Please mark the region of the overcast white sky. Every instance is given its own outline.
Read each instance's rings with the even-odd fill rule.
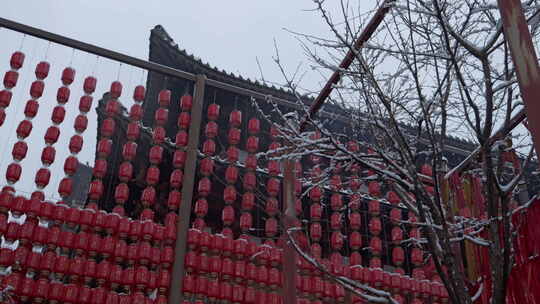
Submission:
[[[329,36],[329,31],[317,14],[311,10],[313,5],[311,0],[240,0],[218,1],[180,0],[172,1],[112,0],[82,0],[78,1],[58,0],[20,0],[7,2],[0,12],[0,17],[9,19],[144,59],[148,59],[148,42],[150,31],[157,24],[162,24],[180,47],[221,69],[255,79],[260,77],[255,57],[259,57],[266,80],[280,82],[282,78],[272,59],[274,53],[273,38],[278,42],[282,62],[292,70],[304,59],[304,54],[293,36],[282,29],[287,28],[298,32]],[[50,115],[56,103],[55,95],[60,83],[60,75],[63,68],[72,65],[77,71],[77,78],[72,87],[72,96],[67,108],[67,115],[62,127],[61,140],[56,144],[57,154],[55,163],[50,169],[54,173],[50,185],[44,190],[50,199],[57,197],[57,185],[63,174],[63,162],[68,153],[67,143],[73,132],[73,121],[78,112],[77,107],[82,91],[81,85],[83,78],[93,73],[98,79],[98,90],[94,95],[96,99],[106,92],[111,82],[119,78],[124,84],[124,93],[121,101],[127,105],[131,105],[132,88],[144,81],[142,71],[91,55],[75,52],[68,48],[29,37],[0,28],[0,73],[7,71],[11,52],[21,49],[27,56],[11,105],[7,110],[8,119],[0,129],[0,186],[5,184],[5,169],[12,159],[11,150],[16,139],[15,128],[23,117],[24,106],[29,96],[28,89],[34,79],[33,70],[39,61],[47,59],[51,64],[51,72],[46,82],[45,96],[40,99],[40,108],[38,116],[34,121],[34,129],[29,139],[29,153],[23,164],[23,176],[16,186],[19,191],[32,192],[35,188],[33,180],[36,171],[41,165],[40,158],[45,130],[50,126]],[[89,114],[90,122],[85,138],[84,150],[79,154],[81,161],[93,164],[96,134],[95,113]],[[315,89],[325,80],[315,71],[306,76],[304,86]],[[365,12],[374,8],[376,0],[361,0],[360,11]],[[335,4],[335,20],[340,21],[337,0],[329,0],[330,6]]]

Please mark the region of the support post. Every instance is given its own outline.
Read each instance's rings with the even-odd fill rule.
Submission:
[[[536,152],[540,154],[540,69],[537,56],[529,29],[520,0],[497,0],[503,24],[504,35],[509,47],[516,71],[519,86],[524,103],[528,122],[528,126]]]
[[[184,172],[184,178],[182,188],[182,196],[177,225],[177,237],[175,247],[175,257],[171,277],[170,293],[168,303],[171,304],[177,304],[183,302],[183,297],[182,290],[183,286],[184,268],[184,261],[187,245],[187,235],[189,227],[191,213],[193,193],[196,173],[196,167],[198,155],[198,149],[203,108],[206,77],[203,75],[197,75],[196,79],[193,106],[191,112],[191,121],[189,131],[189,139],[188,141],[186,161]]]
[[[296,217],[295,200],[295,196],[294,192],[295,188],[295,168],[294,161],[290,159],[284,161],[283,197],[284,206],[285,212],[283,213],[282,220],[284,230],[282,234],[284,242],[283,267],[283,276],[284,280],[283,285],[283,294],[284,304],[297,304],[296,297],[296,276],[297,272],[296,261],[296,254],[295,250],[288,240],[286,231],[293,227]]]

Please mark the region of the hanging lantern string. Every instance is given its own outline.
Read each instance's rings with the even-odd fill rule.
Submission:
[[[48,55],[51,44],[51,42],[49,41],[46,48],[45,55],[44,59],[46,60],[48,59]]]
[[[141,78],[140,83],[142,84],[144,83],[145,71],[144,69],[141,69]]]
[[[23,34],[23,38],[22,36],[19,48],[19,51],[21,51],[24,45],[26,37],[26,34]]]
[[[75,50],[76,52],[75,48],[72,48],[72,52],[71,57],[69,64],[70,68],[72,66],[75,54]]]
[[[121,62],[118,67],[117,78],[118,82],[120,80],[120,76],[121,70],[123,64]]]
[[[96,60],[93,68],[92,69],[92,76],[94,76],[96,74],[99,63],[100,57],[98,56],[96,56]]]

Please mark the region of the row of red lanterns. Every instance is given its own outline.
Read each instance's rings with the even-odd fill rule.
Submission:
[[[65,177],[59,182],[58,192],[60,196],[64,198],[69,196],[72,192],[73,182],[70,177],[74,175],[78,168],[79,163],[77,157],[78,153],[82,150],[83,143],[83,139],[82,135],[85,131],[88,124],[87,113],[90,111],[93,99],[92,95],[95,90],[97,82],[96,78],[90,76],[85,78],[83,86],[84,90],[84,95],[80,98],[79,105],[79,111],[80,113],[75,120],[74,125],[74,129],[76,134],[71,137],[69,144],[69,148],[71,155],[66,158],[64,164],[64,169]],[[55,125],[48,128],[44,137],[47,144],[53,145],[57,141],[60,134],[60,129]],[[55,124],[63,120],[63,117],[56,117],[54,111],[52,120]],[[67,70],[68,72],[65,77],[67,83],[69,79],[74,78],[74,73],[71,78],[69,71],[75,71],[73,70]],[[56,109],[62,109],[64,108],[58,107]],[[42,162],[44,161],[42,153]]]
[[[123,161],[120,165],[117,173],[120,183],[116,186],[114,195],[116,204],[119,205],[123,205],[129,198],[129,187],[127,183],[133,178],[133,169],[131,162],[136,154],[137,146],[136,142],[140,134],[140,121],[142,118],[143,109],[142,104],[145,98],[146,91],[144,86],[139,85],[134,88],[133,98],[134,103],[131,107],[129,113],[129,119],[130,121],[126,129],[126,135],[127,141],[123,147],[123,152],[125,151],[128,153],[122,153]],[[102,170],[106,174],[106,170]]]
[[[24,53],[17,51],[12,54],[10,60],[10,70],[5,73],[3,81],[4,89],[0,93],[0,128],[5,121],[6,115],[5,109],[10,105],[12,97],[12,93],[11,91],[17,84],[19,76],[18,70],[22,67],[24,63],[25,57]]]
[[[93,171],[93,179],[89,186],[88,195],[88,203],[97,203],[101,198],[103,194],[104,188],[102,180],[107,171],[108,164],[107,160],[111,152],[112,140],[116,127],[115,117],[120,111],[120,104],[118,100],[122,93],[123,87],[120,81],[115,81],[111,83],[109,94],[109,99],[106,104],[105,109],[106,118],[102,122],[100,130],[99,129],[98,153],[96,153],[96,158]]]
[[[25,214],[28,216],[27,225],[35,225],[38,216],[41,220],[50,221],[56,226],[63,224],[73,228],[78,226],[83,231],[92,230],[96,232],[104,232],[109,235],[113,235],[120,239],[124,239],[153,241],[155,243],[163,242],[170,245],[173,244],[176,237],[176,214],[170,214],[166,216],[165,226],[152,221],[153,213],[149,212],[148,218],[142,218],[145,220],[133,220],[115,213],[109,213],[88,208],[82,209],[67,206],[63,204],[55,204],[35,199],[27,199],[21,196],[15,196],[9,191],[2,191],[0,194],[0,210],[5,212],[9,210],[18,216]],[[0,227],[4,225],[6,217],[5,215],[0,215]],[[145,214],[147,210],[144,210],[142,214]]]
[[[25,254],[33,245],[46,247],[49,252],[57,248],[61,248],[63,252],[67,253],[72,249],[78,256],[87,257],[93,260],[99,256],[105,259],[119,263],[126,262],[130,265],[137,264],[144,265],[148,265],[154,268],[159,265],[163,268],[168,268],[172,266],[174,253],[171,246],[152,246],[149,242],[143,241],[127,244],[129,243],[111,236],[103,237],[97,234],[84,232],[76,233],[66,230],[62,230],[58,227],[47,228],[33,225],[30,221],[20,225],[14,222],[7,224],[0,223],[2,229],[1,234],[8,242],[12,242],[16,240],[20,241],[18,252],[23,256],[22,260],[24,260]],[[11,260],[11,255],[10,251],[2,251],[2,258],[6,260]],[[16,254],[12,256],[15,258]]]
[[[191,120],[190,117],[190,112],[193,101],[191,95],[183,95],[180,100],[180,107],[181,111],[178,117],[178,131],[176,137],[175,144],[176,148],[175,155],[180,153],[185,154],[185,150],[187,146],[189,138],[188,133],[189,125]],[[180,207],[181,201],[181,189],[183,181],[183,166],[175,166],[175,168],[171,173],[169,182],[172,189],[169,193],[167,204],[169,210],[176,211]]]
[[[103,287],[92,288],[88,286],[71,283],[67,284],[56,281],[49,281],[43,277],[36,280],[32,278],[23,276],[19,273],[13,273],[1,278],[3,286],[9,285],[15,288],[13,292],[18,300],[25,302],[29,300],[33,300],[38,302],[59,303],[86,304],[161,304],[167,303],[167,295],[160,294],[153,300],[148,297],[141,291],[137,291],[130,294],[117,293],[113,291],[110,291]]]
[[[203,276],[189,275],[185,275],[183,281],[183,293],[185,298],[199,298],[193,303],[204,303],[205,299],[212,301],[223,301],[226,303],[240,303],[253,304],[257,303],[266,304],[282,304],[283,300],[281,294],[276,291],[268,291],[251,286],[246,286],[243,284],[234,283],[227,280],[219,280],[208,278]],[[190,303],[188,299],[185,303]]]
[[[24,140],[29,136],[33,128],[31,120],[37,115],[38,107],[39,107],[38,100],[43,94],[44,88],[44,79],[48,76],[50,65],[47,61],[43,61],[37,64],[35,71],[36,79],[31,85],[30,92],[31,99],[27,101],[25,111],[25,118],[18,124],[16,131],[18,141],[14,146],[25,147],[27,146]],[[6,179],[9,185],[13,185],[20,179],[22,172],[22,167],[19,162],[19,159],[14,158],[12,163],[7,167],[6,174]]]
[[[70,91],[69,86],[73,83],[75,76],[75,69],[67,67],[63,70],[61,79],[62,81],[62,86],[58,89],[57,98],[57,106],[53,109],[53,113],[51,119],[52,124],[49,129],[57,131],[59,136],[60,130],[58,127],[63,121],[65,117],[65,112],[64,105],[68,102],[70,95]],[[44,148],[41,155],[42,167],[36,171],[34,180],[39,193],[43,188],[47,187],[50,181],[51,173],[48,167],[54,162],[55,158],[56,152],[53,146],[55,142],[46,139]],[[79,124],[81,131],[85,131],[87,124],[86,116],[81,116],[76,118],[76,124]],[[44,196],[43,192],[40,196]]]

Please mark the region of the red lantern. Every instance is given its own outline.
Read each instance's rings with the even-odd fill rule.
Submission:
[[[350,234],[349,239],[349,244],[352,250],[359,250],[362,245],[362,238],[361,234],[357,231],[354,231]]]
[[[423,253],[421,249],[417,248],[413,248],[411,251],[411,262],[416,266],[423,264]]]
[[[391,223],[398,224],[401,220],[401,210],[397,208],[392,208],[390,212],[390,220],[393,222]]]
[[[200,165],[200,169],[201,175],[205,176],[209,176],[213,173],[214,169],[214,161],[210,158],[205,158],[201,161]]]
[[[316,186],[312,188],[311,189],[309,192],[309,196],[312,201],[316,202],[320,201],[320,200],[322,196],[322,190],[320,187]]]
[[[44,79],[48,76],[50,68],[50,64],[48,62],[44,61],[42,61],[36,66],[35,73],[37,79]]]
[[[248,132],[251,134],[255,134],[259,132],[260,130],[260,122],[257,118],[253,118],[249,120],[248,125]]]
[[[73,156],[70,156],[66,158],[64,165],[64,172],[67,173],[65,174],[70,176],[74,174],[75,174],[78,168],[79,163],[77,158]]]
[[[270,178],[267,183],[267,191],[269,195],[274,197],[278,196],[280,189],[280,183],[279,179],[275,178]]]
[[[158,103],[160,107],[168,107],[170,103],[171,95],[171,91],[169,90],[161,90],[158,95]]]
[[[141,197],[141,201],[144,203],[142,204],[147,206],[149,205],[153,205],[155,201],[156,195],[156,191],[154,187],[150,186],[149,186],[144,189],[142,194]]]
[[[206,127],[204,131],[205,136],[208,138],[215,138],[218,134],[218,126],[216,122],[214,121],[209,121],[206,125]],[[186,123],[186,129],[189,125],[189,120],[187,125]],[[189,116],[188,117],[189,119]]]
[[[19,51],[12,53],[12,55],[10,61],[10,65],[12,69],[16,70],[20,69],[23,65],[25,58],[25,54]]]
[[[56,152],[55,148],[51,146],[47,146],[42,150],[41,159],[42,163],[45,165],[49,165],[53,163],[55,159]]]
[[[161,262],[161,266],[165,268],[170,268],[174,261],[174,252],[172,247],[168,246],[167,246],[160,250],[156,247],[153,247],[157,249],[157,252],[161,252],[159,256],[158,254],[159,260],[157,263]]]
[[[242,197],[242,203],[241,208],[244,210],[252,210],[253,206],[254,208],[255,200],[255,195],[251,192],[245,192]]]
[[[380,238],[378,237],[372,237],[370,241],[370,246],[373,254],[375,255],[379,255],[382,251],[382,242]]]
[[[405,255],[403,249],[400,247],[394,247],[392,250],[392,260],[395,265],[400,266],[402,265],[405,259]]]
[[[144,100],[145,96],[145,87],[141,85],[137,85],[134,90],[133,99],[138,102],[142,102]]]
[[[321,219],[323,209],[321,204],[317,203],[313,203],[310,207],[310,214],[311,220],[313,220],[317,221]]]
[[[333,212],[330,218],[330,226],[332,230],[340,230],[342,226],[342,217],[341,213],[337,212]]]
[[[400,244],[403,239],[403,230],[399,227],[394,227],[391,232],[391,239],[393,243],[397,245]]]
[[[163,148],[160,146],[154,146],[150,149],[149,156],[149,160],[151,164],[155,164],[156,165],[161,163],[163,156]]]
[[[7,90],[1,90],[0,93],[0,108],[7,108],[10,104],[12,97],[12,92]]]
[[[94,179],[90,184],[88,193],[91,200],[99,200],[101,197],[103,193],[103,185],[100,179]]]
[[[170,209],[175,210],[179,208],[181,201],[182,196],[180,191],[176,190],[172,190],[174,191],[169,192],[169,196],[168,199],[167,204]]]
[[[209,178],[205,177],[199,181],[198,188],[198,192],[200,196],[206,197],[210,194],[211,188],[211,182]]]
[[[244,162],[246,169],[252,170],[256,170],[257,168],[257,162],[258,160],[256,155],[254,154],[248,154]]]
[[[195,205],[194,212],[197,216],[202,218],[203,217],[207,214],[208,210],[208,202],[203,198],[199,199],[198,199]]]
[[[187,112],[181,112],[178,117],[177,124],[180,130],[186,130],[189,128],[191,120],[191,117],[189,113]]]
[[[156,185],[159,181],[160,172],[159,168],[155,167],[156,166],[152,166],[148,168],[146,174],[146,181],[148,185]]]
[[[245,261],[241,260],[237,260],[234,264],[234,276],[236,279],[236,281],[240,281],[245,280],[246,276],[245,271],[246,266]]]
[[[230,128],[228,134],[228,140],[229,144],[234,145],[235,145],[239,144],[241,137],[241,133],[240,129],[236,128]]]
[[[180,148],[183,147],[187,146],[188,142],[188,137],[189,137],[187,132],[183,130],[182,130],[177,133],[175,141],[176,147]]]
[[[0,108],[0,126],[3,125],[4,121],[5,121],[6,115],[5,110],[2,108]]]
[[[247,232],[252,226],[252,218],[251,213],[247,212],[243,212],[240,218],[240,229],[245,232]]]
[[[320,223],[316,222],[315,222],[310,225],[310,234],[311,238],[315,241],[319,241],[321,239],[322,235],[322,227]]]
[[[257,149],[258,151],[259,142],[259,138],[254,136],[249,136],[246,143],[246,150],[250,153],[256,153]]]
[[[16,86],[19,76],[18,72],[14,71],[7,71],[5,74],[3,81],[5,88],[10,89]]]
[[[247,172],[244,176],[244,181],[243,186],[245,190],[250,191],[254,190],[254,189],[256,185],[256,177],[254,173],[252,172]]]
[[[225,225],[230,225],[234,222],[235,218],[235,214],[234,209],[232,206],[228,205],[223,209],[222,214],[222,220]]]
[[[207,155],[208,156],[214,155],[216,151],[216,145],[214,140],[212,139],[207,139],[203,144],[203,148],[202,150],[203,154]]]
[[[241,112],[237,110],[234,110],[230,113],[229,118],[229,123],[231,126],[232,127],[239,127],[242,121],[242,114]]]
[[[130,107],[129,115],[130,119],[134,122],[137,122],[141,120],[143,115],[143,109],[141,105],[139,104],[135,104]]]
[[[51,175],[51,173],[49,169],[45,168],[40,168],[37,172],[35,178],[35,183],[38,188],[41,189],[45,188],[49,183]]]
[[[396,205],[399,204],[401,199],[400,198],[396,193],[397,192],[392,191],[388,191],[387,195],[387,199],[392,205]]]
[[[380,183],[376,181],[370,181],[368,185],[368,190],[370,195],[376,197],[380,197],[381,194]]]
[[[265,231],[267,236],[270,237],[274,237],[278,232],[278,224],[277,219],[272,217],[273,218],[268,218],[265,223]]]
[[[218,104],[212,103],[214,104],[210,104],[207,109],[207,114],[208,120],[213,121],[217,120],[219,117],[220,107]]]
[[[182,170],[176,169],[171,173],[170,179],[170,183],[171,187],[176,188],[180,188],[182,185],[183,178],[183,174]]]
[[[13,184],[17,182],[20,178],[22,171],[20,164],[16,163],[11,163],[8,167],[6,171],[6,179],[9,183]]]
[[[104,137],[110,137],[114,134],[115,128],[115,122],[113,118],[108,118],[104,120],[101,126],[101,135]]]
[[[334,231],[333,233],[332,231],[330,242],[331,240],[331,245],[334,250],[340,250],[343,246],[343,241],[344,243],[343,236],[340,231]]]
[[[57,91],[57,102],[61,104],[64,104],[68,102],[70,97],[70,90],[68,87],[62,86],[64,87],[60,87]]]
[[[369,229],[372,234],[377,236],[378,235],[381,233],[382,229],[382,224],[380,218],[376,217],[374,217],[370,220],[369,225]]]
[[[122,93],[122,85],[119,81],[115,81],[111,83],[110,92],[112,98],[116,98],[115,99],[120,97]]]
[[[91,98],[93,97],[89,96],[85,95],[86,96],[82,96],[79,103],[79,108],[80,112],[85,113],[89,112],[91,108],[93,99]]]
[[[101,139],[98,143],[97,151],[98,157],[102,158],[106,158],[110,155],[112,147],[112,141],[109,139]],[[82,136],[81,138],[81,143],[82,141]],[[126,144],[131,143],[129,142],[125,144],[128,145]],[[125,145],[124,148],[125,150]]]
[[[164,126],[166,123],[168,119],[168,110],[164,108],[158,108],[156,111],[154,116],[155,124],[159,126]]]
[[[61,197],[66,197],[70,195],[72,191],[73,181],[72,182],[71,178],[65,177],[67,178],[63,178],[59,184],[58,191]]]
[[[12,151],[12,156],[14,160],[20,161],[24,159],[26,157],[28,149],[26,142],[22,141],[18,141],[18,142],[14,144]]]
[[[117,203],[122,204],[126,202],[129,198],[129,189],[128,185],[124,183],[121,183],[116,186],[116,187],[114,196]]]

